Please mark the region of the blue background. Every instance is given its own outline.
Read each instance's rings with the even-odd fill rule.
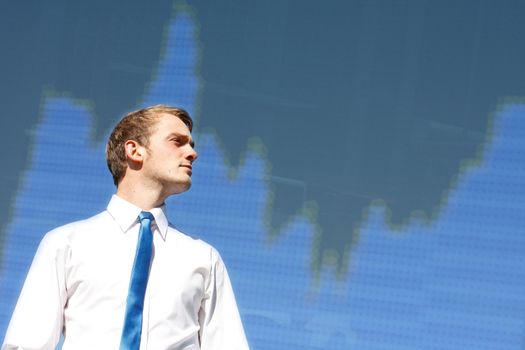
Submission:
[[[284,80],[280,82],[264,69],[301,66],[286,53],[304,54],[315,61],[315,52],[282,51],[278,59],[295,61],[291,66],[275,64],[237,72],[247,84],[220,85],[209,71],[215,44],[228,53],[228,36],[212,42],[206,28],[224,27],[224,18],[202,9],[203,5],[197,1],[188,3],[176,2],[159,32],[160,49],[150,71],[141,71],[148,82],[136,101],[127,101],[129,110],[158,103],[184,106],[198,122],[194,134],[200,156],[194,171],[194,185],[188,193],[168,200],[169,219],[182,230],[200,237],[217,247],[228,266],[251,348],[264,349],[523,349],[525,338],[525,215],[525,105],[521,96],[525,83],[509,79],[508,88],[491,92],[489,103],[476,94],[476,83],[497,83],[479,78],[480,50],[471,52],[466,66],[471,68],[466,91],[426,104],[425,80],[417,73],[404,90],[386,89],[383,94],[379,77],[396,71],[399,76],[410,76],[410,68],[400,73],[394,61],[391,68],[364,64],[370,59],[345,57],[345,50],[318,56],[320,75],[328,79],[316,82],[319,101],[328,103],[323,94],[345,88],[332,81],[329,56],[352,63],[355,91],[377,88],[378,102],[385,104],[385,111],[402,108],[393,103],[412,90],[410,114],[428,109],[426,117],[407,119],[393,112],[377,120],[371,95],[352,92],[350,101],[360,98],[370,105],[347,109],[345,96],[336,96],[322,113],[297,98]],[[104,209],[114,190],[104,157],[105,139],[122,113],[104,117],[96,98],[67,88],[67,69],[60,78],[37,93],[41,101],[34,119],[20,115],[8,121],[13,127],[31,121],[24,129],[28,144],[16,139],[10,152],[28,160],[16,173],[16,185],[2,191],[2,201],[8,209],[2,232],[0,284],[0,331],[3,335],[34,252],[44,233],[61,224],[86,217]],[[246,21],[267,34],[235,33],[247,41],[241,52],[258,52],[249,43],[270,33],[285,38],[295,22],[286,27],[278,18],[308,18],[294,15],[313,5],[308,2],[301,8],[289,1],[287,6],[252,4],[261,14]],[[412,2],[360,2],[358,21],[375,16],[390,18],[390,10],[407,11],[407,18],[425,28],[434,22],[428,11],[454,16],[451,7],[438,7],[427,1],[423,7],[411,6]],[[486,11],[504,8],[473,1],[458,10],[466,16],[456,23],[477,23],[478,48],[486,33],[494,30],[489,21],[513,23],[510,10],[497,18]],[[387,153],[377,164],[371,159],[386,151],[375,146],[405,138],[404,128],[410,128],[410,142],[423,145],[442,143],[437,156],[423,147],[423,159],[402,163],[415,152],[407,146]],[[348,45],[365,57],[376,58],[380,50],[373,49],[369,36],[384,24],[373,22],[350,36],[344,46],[326,39],[331,50]],[[410,177],[400,193],[396,164],[417,164],[422,185]],[[269,110],[266,118],[257,117],[262,100],[274,106],[299,103],[302,113],[279,114],[280,107]],[[225,91],[247,107],[254,94],[253,115],[244,113],[220,98]],[[236,21],[242,22],[245,6],[232,2],[222,5]],[[57,2],[52,6],[33,9],[42,19],[68,7]],[[424,40],[406,41],[423,57],[431,35],[427,29]],[[315,10],[329,22],[345,22],[335,11]],[[453,99],[466,108],[451,116],[438,105],[454,104]],[[463,81],[455,70],[449,86],[439,86],[444,95]],[[305,151],[283,157],[272,145],[286,138],[282,154],[297,149]],[[524,50],[510,39],[504,49],[519,57]],[[236,121],[228,132],[213,124],[223,118]],[[345,28],[316,28],[321,37]],[[289,175],[305,164],[313,169],[301,175]],[[260,133],[246,134],[251,122],[261,128]],[[223,101],[223,108],[210,112],[214,99]],[[332,164],[352,165],[368,171],[337,168]],[[235,72],[236,57],[232,57],[226,72]],[[258,43],[269,52],[278,42]],[[125,74],[133,75],[137,68],[122,65]],[[335,193],[319,184],[331,184],[342,191]],[[360,134],[377,139],[355,143]],[[328,215],[324,210],[327,197],[333,201]],[[334,126],[345,131],[345,136],[333,134]],[[377,174],[389,170],[390,176],[379,178]],[[495,56],[507,57],[495,46]],[[380,133],[369,132],[378,122]],[[272,96],[262,94],[265,83]],[[472,39],[466,38],[462,45],[472,45]],[[365,73],[357,71],[356,67],[368,67]],[[262,91],[252,91],[253,86],[263,86]],[[241,139],[240,149],[231,139]],[[315,15],[305,22],[316,24]],[[108,101],[113,91],[105,89]],[[74,69],[89,70],[87,64]],[[99,13],[101,24],[107,14]],[[350,201],[353,196],[367,201]],[[381,193],[381,186],[393,188]],[[437,198],[427,204],[425,197]],[[363,186],[349,185],[353,180]]]

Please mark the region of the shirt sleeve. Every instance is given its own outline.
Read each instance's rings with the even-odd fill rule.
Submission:
[[[200,330],[199,334],[202,350],[215,350],[219,349],[240,350],[244,350],[249,349],[231,284],[226,268],[219,254],[214,250],[212,250],[212,264],[210,276],[210,281],[206,289],[206,296],[202,303],[199,314]]]
[[[25,281],[7,330],[2,350],[26,349],[37,350],[55,349],[60,337],[63,326],[63,312],[67,297],[65,285],[65,247],[59,243],[55,233],[51,232],[44,237],[39,246],[32,263]]]

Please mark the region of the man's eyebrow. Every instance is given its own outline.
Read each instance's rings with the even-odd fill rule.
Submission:
[[[181,139],[182,139],[186,142],[190,142],[189,143],[193,149],[195,145],[195,143],[194,141],[190,136],[174,132],[173,132],[168,135],[168,138],[171,138],[175,137]]]

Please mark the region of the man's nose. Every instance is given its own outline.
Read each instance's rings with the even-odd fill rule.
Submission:
[[[193,162],[194,161],[198,158],[198,154],[195,149],[191,147],[191,151],[188,153],[187,158],[189,160]]]

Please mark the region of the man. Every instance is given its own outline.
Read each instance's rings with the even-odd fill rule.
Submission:
[[[35,256],[11,320],[2,349],[54,349],[62,333],[64,337],[63,350],[142,349],[176,349],[231,350],[248,348],[229,278],[220,256],[214,248],[200,240],[191,238],[180,232],[167,221],[164,201],[168,196],[186,191],[191,186],[192,164],[197,158],[191,133],[192,121],[188,113],[181,109],[159,105],[130,113],[120,121],[111,134],[106,149],[107,162],[117,188],[105,211],[91,218],[60,227],[45,235]]]

